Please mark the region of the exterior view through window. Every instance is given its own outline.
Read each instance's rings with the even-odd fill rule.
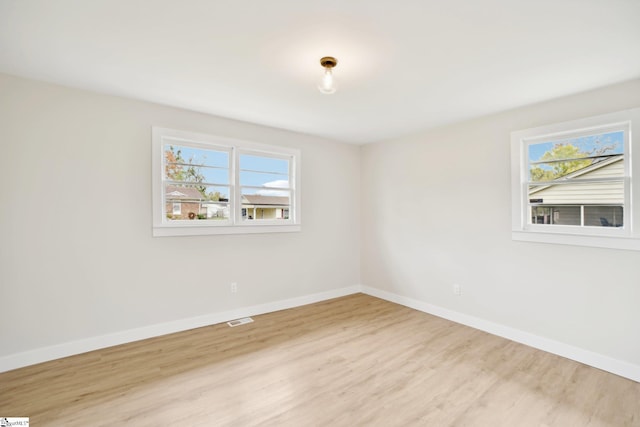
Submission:
[[[292,189],[289,181],[290,171],[290,159],[280,157],[250,154],[240,154],[240,179],[243,220],[268,220],[289,219],[291,193]]]
[[[172,221],[181,220],[190,220],[225,221],[230,219],[230,152],[167,144],[164,147],[165,169],[164,184],[167,219]],[[242,220],[268,220],[289,219],[292,189],[289,180],[291,164],[288,158],[272,155],[240,154],[239,180],[241,189]]]
[[[171,221],[182,220],[207,220],[211,221],[228,220],[230,216],[229,198],[230,186],[229,152],[194,147],[164,144],[164,182],[166,218]]]
[[[166,236],[296,232],[301,230],[300,182],[301,170],[301,153],[299,149],[157,127],[152,128],[152,142],[153,236]]]
[[[625,199],[625,131],[616,130],[588,135],[582,135],[570,138],[527,143],[528,172],[529,180],[527,184],[529,215],[529,224],[540,224],[591,227],[623,227],[625,219],[623,215]]]

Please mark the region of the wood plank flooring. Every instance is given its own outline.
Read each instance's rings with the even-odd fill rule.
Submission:
[[[307,306],[254,317],[254,323],[233,328],[220,324],[87,353],[0,374],[0,416],[30,416],[31,426],[257,426],[510,426],[640,426],[640,383],[373,297],[359,294]]]

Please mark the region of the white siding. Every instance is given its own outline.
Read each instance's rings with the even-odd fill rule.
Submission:
[[[530,194],[530,198],[535,199],[543,199],[542,203],[546,205],[553,204],[623,204],[624,200],[624,182],[618,182],[586,183],[577,183],[552,185],[539,191]],[[624,162],[621,160],[594,170],[579,177],[581,179],[604,178],[618,177],[622,178],[624,173]]]
[[[607,178],[624,177],[624,162],[621,158],[620,160],[600,168],[594,170],[590,172],[580,176],[579,178]]]

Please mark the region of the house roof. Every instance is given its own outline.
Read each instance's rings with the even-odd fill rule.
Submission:
[[[256,195],[243,195],[243,197],[247,202],[247,204],[256,205],[279,206],[289,206],[289,197],[278,196]]]
[[[190,186],[184,186],[168,185],[165,191],[167,201],[177,200],[200,201],[206,201],[205,199],[197,188]],[[289,197],[283,196],[255,195],[243,195],[244,204],[264,206],[290,206]]]
[[[194,187],[188,186],[182,186],[168,185],[165,190],[166,198],[168,200],[203,200],[203,197],[199,190]]]

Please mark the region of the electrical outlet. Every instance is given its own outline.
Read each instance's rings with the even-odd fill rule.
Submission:
[[[230,292],[233,293],[237,293],[238,291],[238,289],[237,282],[232,282],[230,285]]]
[[[461,294],[461,286],[458,284],[454,284],[453,287],[453,291],[454,295],[460,296]]]

